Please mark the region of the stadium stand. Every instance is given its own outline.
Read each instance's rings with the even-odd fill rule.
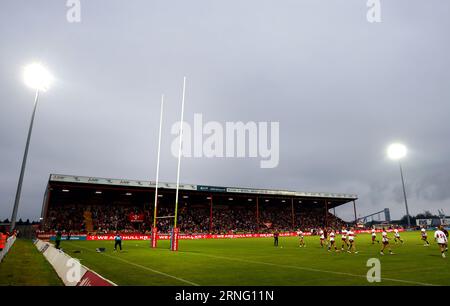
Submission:
[[[267,232],[274,228],[285,231],[293,230],[299,227],[305,230],[315,229],[325,226],[325,217],[320,215],[319,210],[308,211],[296,213],[296,221],[293,227],[288,212],[270,210],[261,212],[262,218],[260,224],[255,223],[255,214],[252,210],[244,209],[224,208],[213,211],[212,228],[209,227],[210,217],[206,209],[189,207],[184,207],[180,210],[178,221],[181,231],[187,233],[214,233],[249,232]],[[82,218],[88,211],[73,208],[52,208],[49,212],[50,218],[45,222],[43,227],[45,231],[54,231],[58,229],[67,231],[108,233],[118,230],[124,232],[146,232],[149,228],[153,212],[150,207],[145,213],[142,208],[136,207],[131,208],[123,207],[90,207],[93,211],[93,219]],[[172,219],[160,219],[157,226],[161,232],[168,232],[172,223]],[[136,224],[129,220],[129,210],[139,214],[145,214],[144,222]],[[341,227],[345,222],[329,213],[328,218],[328,226]],[[169,215],[170,208],[161,208],[159,214]]]
[[[327,226],[339,228],[346,223],[329,212],[331,208],[357,200],[356,195],[305,193],[271,190],[257,190],[241,188],[214,187],[191,185],[184,185],[178,213],[178,222],[181,233],[192,234],[208,233],[215,234],[246,233],[266,233],[276,229],[280,231],[294,231],[299,228],[308,231]],[[153,222],[154,207],[151,182],[147,182],[51,175],[44,200],[41,232],[53,232],[57,230],[80,233],[103,234],[119,231],[126,233],[150,233]],[[157,227],[160,232],[168,233],[173,222],[174,208],[173,185],[162,183],[157,213]],[[130,182],[142,186],[130,186]]]

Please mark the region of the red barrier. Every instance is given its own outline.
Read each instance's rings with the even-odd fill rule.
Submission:
[[[229,234],[178,234],[178,239],[181,240],[213,239],[225,239],[248,238],[264,238],[273,237],[273,234],[269,233]],[[87,235],[73,235],[79,237],[84,237],[88,240],[102,241],[103,240],[109,241],[110,240],[114,240],[114,234],[98,235]],[[152,235],[130,234],[123,234],[122,237],[123,240],[152,240]],[[157,234],[157,240],[170,240],[170,234]],[[48,240],[53,234],[43,233],[38,235],[38,239]],[[297,232],[289,232],[287,233],[280,233],[279,236],[282,237],[288,237],[297,236]],[[364,234],[371,233],[371,230],[354,230],[355,234]],[[306,236],[310,236],[313,234],[310,232],[304,232],[303,235]],[[377,233],[381,233],[383,230],[376,230]],[[399,232],[403,232],[405,229],[399,229]],[[390,228],[387,232],[394,232]]]
[[[121,235],[123,241],[124,240],[149,240],[151,239],[151,235]],[[105,240],[114,240],[115,235],[87,235],[86,238],[86,240],[98,240],[96,241]]]
[[[113,286],[113,284],[96,274],[89,270],[88,269],[79,282],[76,286]]]

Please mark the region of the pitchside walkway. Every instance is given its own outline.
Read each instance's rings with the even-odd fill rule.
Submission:
[[[49,286],[62,285],[61,281],[51,266],[44,257],[39,252],[33,244],[31,240],[21,239],[17,239],[13,246],[10,250],[8,254],[0,265],[0,286],[11,285],[20,285]]]

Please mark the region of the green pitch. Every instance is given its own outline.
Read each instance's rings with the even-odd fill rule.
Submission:
[[[30,240],[21,239],[17,239],[13,246],[2,263],[0,263],[0,286],[20,286],[18,285],[25,286],[31,285],[36,286],[54,286],[63,285],[62,281],[61,281],[52,267],[37,249]]]
[[[272,238],[204,240],[180,240],[178,252],[168,251],[169,241],[159,241],[158,249],[150,249],[150,241],[123,241],[123,252],[113,252],[114,241],[82,241],[62,242],[62,247],[66,253],[81,260],[83,264],[119,285],[375,285],[450,285],[450,258],[443,259],[436,244],[430,238],[431,246],[424,248],[419,232],[402,233],[403,245],[391,243],[395,255],[379,255],[381,244],[371,245],[370,235],[359,235],[356,239],[358,254],[327,252],[326,248],[320,248],[318,237],[305,237],[306,248],[298,248],[298,237],[280,237],[279,246],[274,248]],[[369,258],[379,258],[381,263],[381,283],[369,283],[365,277],[370,267],[366,266]],[[99,247],[106,247],[106,253],[98,253],[94,250]],[[340,248],[340,238],[336,240]]]

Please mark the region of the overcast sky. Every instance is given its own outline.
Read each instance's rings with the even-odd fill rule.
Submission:
[[[166,109],[161,166],[161,180],[174,182],[176,178],[176,159],[169,150],[174,137],[170,132],[171,125],[179,119],[183,75],[188,77],[185,120],[192,123],[194,113],[202,113],[204,121],[280,122],[280,160],[278,168],[261,169],[257,158],[186,158],[182,160],[181,182],[199,184],[333,192],[358,193],[358,214],[363,215],[389,207],[393,218],[400,218],[404,213],[398,164],[386,158],[386,146],[393,141],[403,142],[409,149],[407,158],[403,161],[411,214],[443,208],[450,215],[450,34],[450,2],[446,0],[382,0],[382,23],[368,23],[366,0],[226,0],[157,0],[81,0],[81,23],[68,23],[66,0],[3,0],[0,11],[0,219],[10,219],[35,92],[24,85],[22,74],[25,65],[36,60],[43,62],[57,78],[49,91],[42,94],[36,117],[18,217],[37,219],[40,213],[43,195],[50,173],[149,180],[155,180],[160,94],[166,94]],[[338,215],[349,221],[352,217],[352,207],[348,205],[337,210]]]

